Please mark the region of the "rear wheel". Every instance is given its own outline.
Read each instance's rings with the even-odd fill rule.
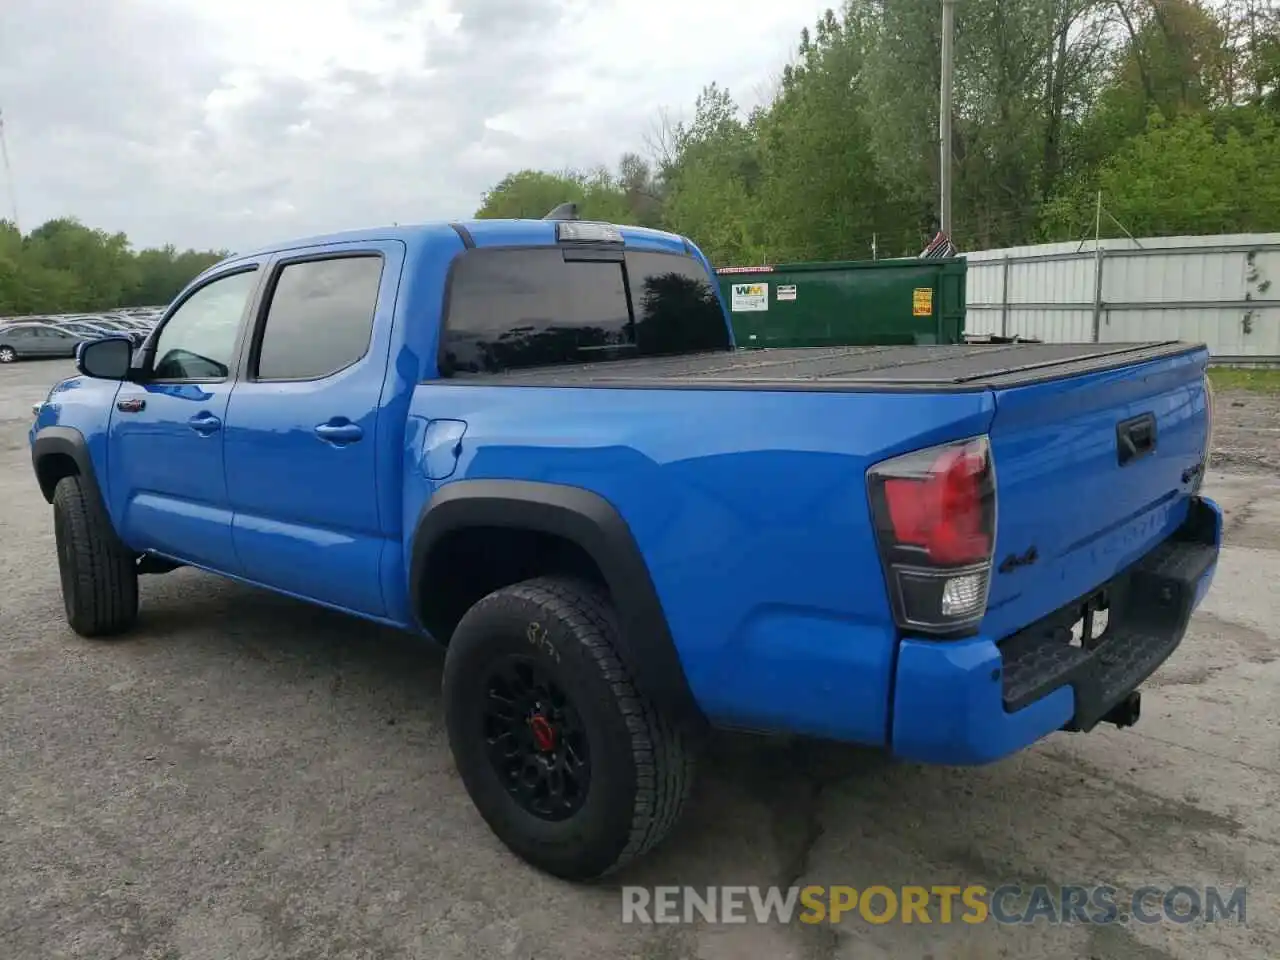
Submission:
[[[17,358],[16,352],[13,347],[7,346],[0,346],[0,363],[13,363]]]
[[[96,498],[87,491],[80,477],[73,474],[58,481],[53,499],[55,537],[64,606],[68,622],[74,631],[84,637],[97,637],[118,634],[134,626],[138,610],[137,560],[118,538],[105,511]]]
[[[655,846],[674,825],[687,798],[693,774],[692,751],[685,735],[638,692],[615,651],[616,619],[606,596],[591,584],[561,578],[538,578],[498,590],[477,603],[462,619],[450,643],[444,667],[444,705],[451,748],[462,779],[481,816],[504,844],[533,866],[567,880],[589,880],[611,872]]]

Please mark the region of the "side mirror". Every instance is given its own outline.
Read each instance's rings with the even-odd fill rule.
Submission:
[[[125,380],[129,374],[133,351],[132,341],[126,337],[118,337],[114,336],[80,344],[76,351],[76,368],[81,374],[93,378],[111,380]]]

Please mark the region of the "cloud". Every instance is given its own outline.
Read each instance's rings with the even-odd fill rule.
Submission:
[[[100,228],[126,231],[135,243],[240,249],[294,236],[380,223],[467,216],[478,206],[481,193],[512,169],[613,164],[625,150],[639,150],[659,108],[689,109],[702,85],[717,80],[747,104],[778,74],[803,28],[829,4],[807,0],[778,5],[774,0],[650,0],[647,5],[604,0],[116,0],[8,0],[0,33],[0,89],[22,225],[28,229],[51,217],[71,215]]]

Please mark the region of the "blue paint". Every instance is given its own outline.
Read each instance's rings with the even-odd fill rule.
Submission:
[[[31,429],[65,425],[83,434],[113,522],[128,545],[376,621],[416,630],[408,579],[419,514],[442,485],[476,479],[527,480],[584,488],[601,496],[620,513],[643,554],[696,702],[714,723],[884,745],[902,757],[945,763],[983,763],[1023,748],[1068,722],[1075,706],[1065,687],[1012,714],[1002,706],[997,641],[1103,583],[1175,530],[1188,515],[1189,495],[1180,475],[1202,459],[1205,429],[1204,353],[1010,390],[907,393],[546,388],[451,383],[437,378],[436,357],[448,269],[465,245],[447,223],[317,237],[235,259],[262,264],[264,280],[277,256],[355,251],[380,253],[386,262],[369,350],[357,363],[322,381],[258,383],[236,375],[220,383],[143,386],[73,378],[55,387]],[[868,467],[903,452],[983,434],[990,435],[998,489],[995,561],[1035,545],[1040,562],[993,577],[988,609],[977,636],[953,642],[903,637],[892,620],[864,482]],[[554,244],[554,225],[541,221],[476,221],[465,225],[476,247]],[[1159,453],[1122,469],[1115,463],[1114,423],[1143,411],[1157,416]],[[658,231],[622,228],[629,249],[682,252],[686,241]],[[116,396],[146,399],[140,414],[117,413]],[[201,434],[190,421],[216,416],[221,428]],[[1211,568],[1196,590],[1197,604],[1214,576]],[[718,288],[703,254],[691,250]]]

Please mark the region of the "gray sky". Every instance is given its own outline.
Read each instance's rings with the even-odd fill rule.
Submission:
[[[743,104],[755,102],[791,55],[800,34],[833,0],[265,0],[0,0],[0,95],[22,228],[28,230],[53,216],[74,215],[90,226],[126,231],[135,244],[238,248],[334,229],[472,214],[483,191],[512,169],[614,164],[624,149],[641,149],[660,107],[688,116],[701,85],[717,80]],[[0,216],[9,217],[7,195],[0,190]]]

